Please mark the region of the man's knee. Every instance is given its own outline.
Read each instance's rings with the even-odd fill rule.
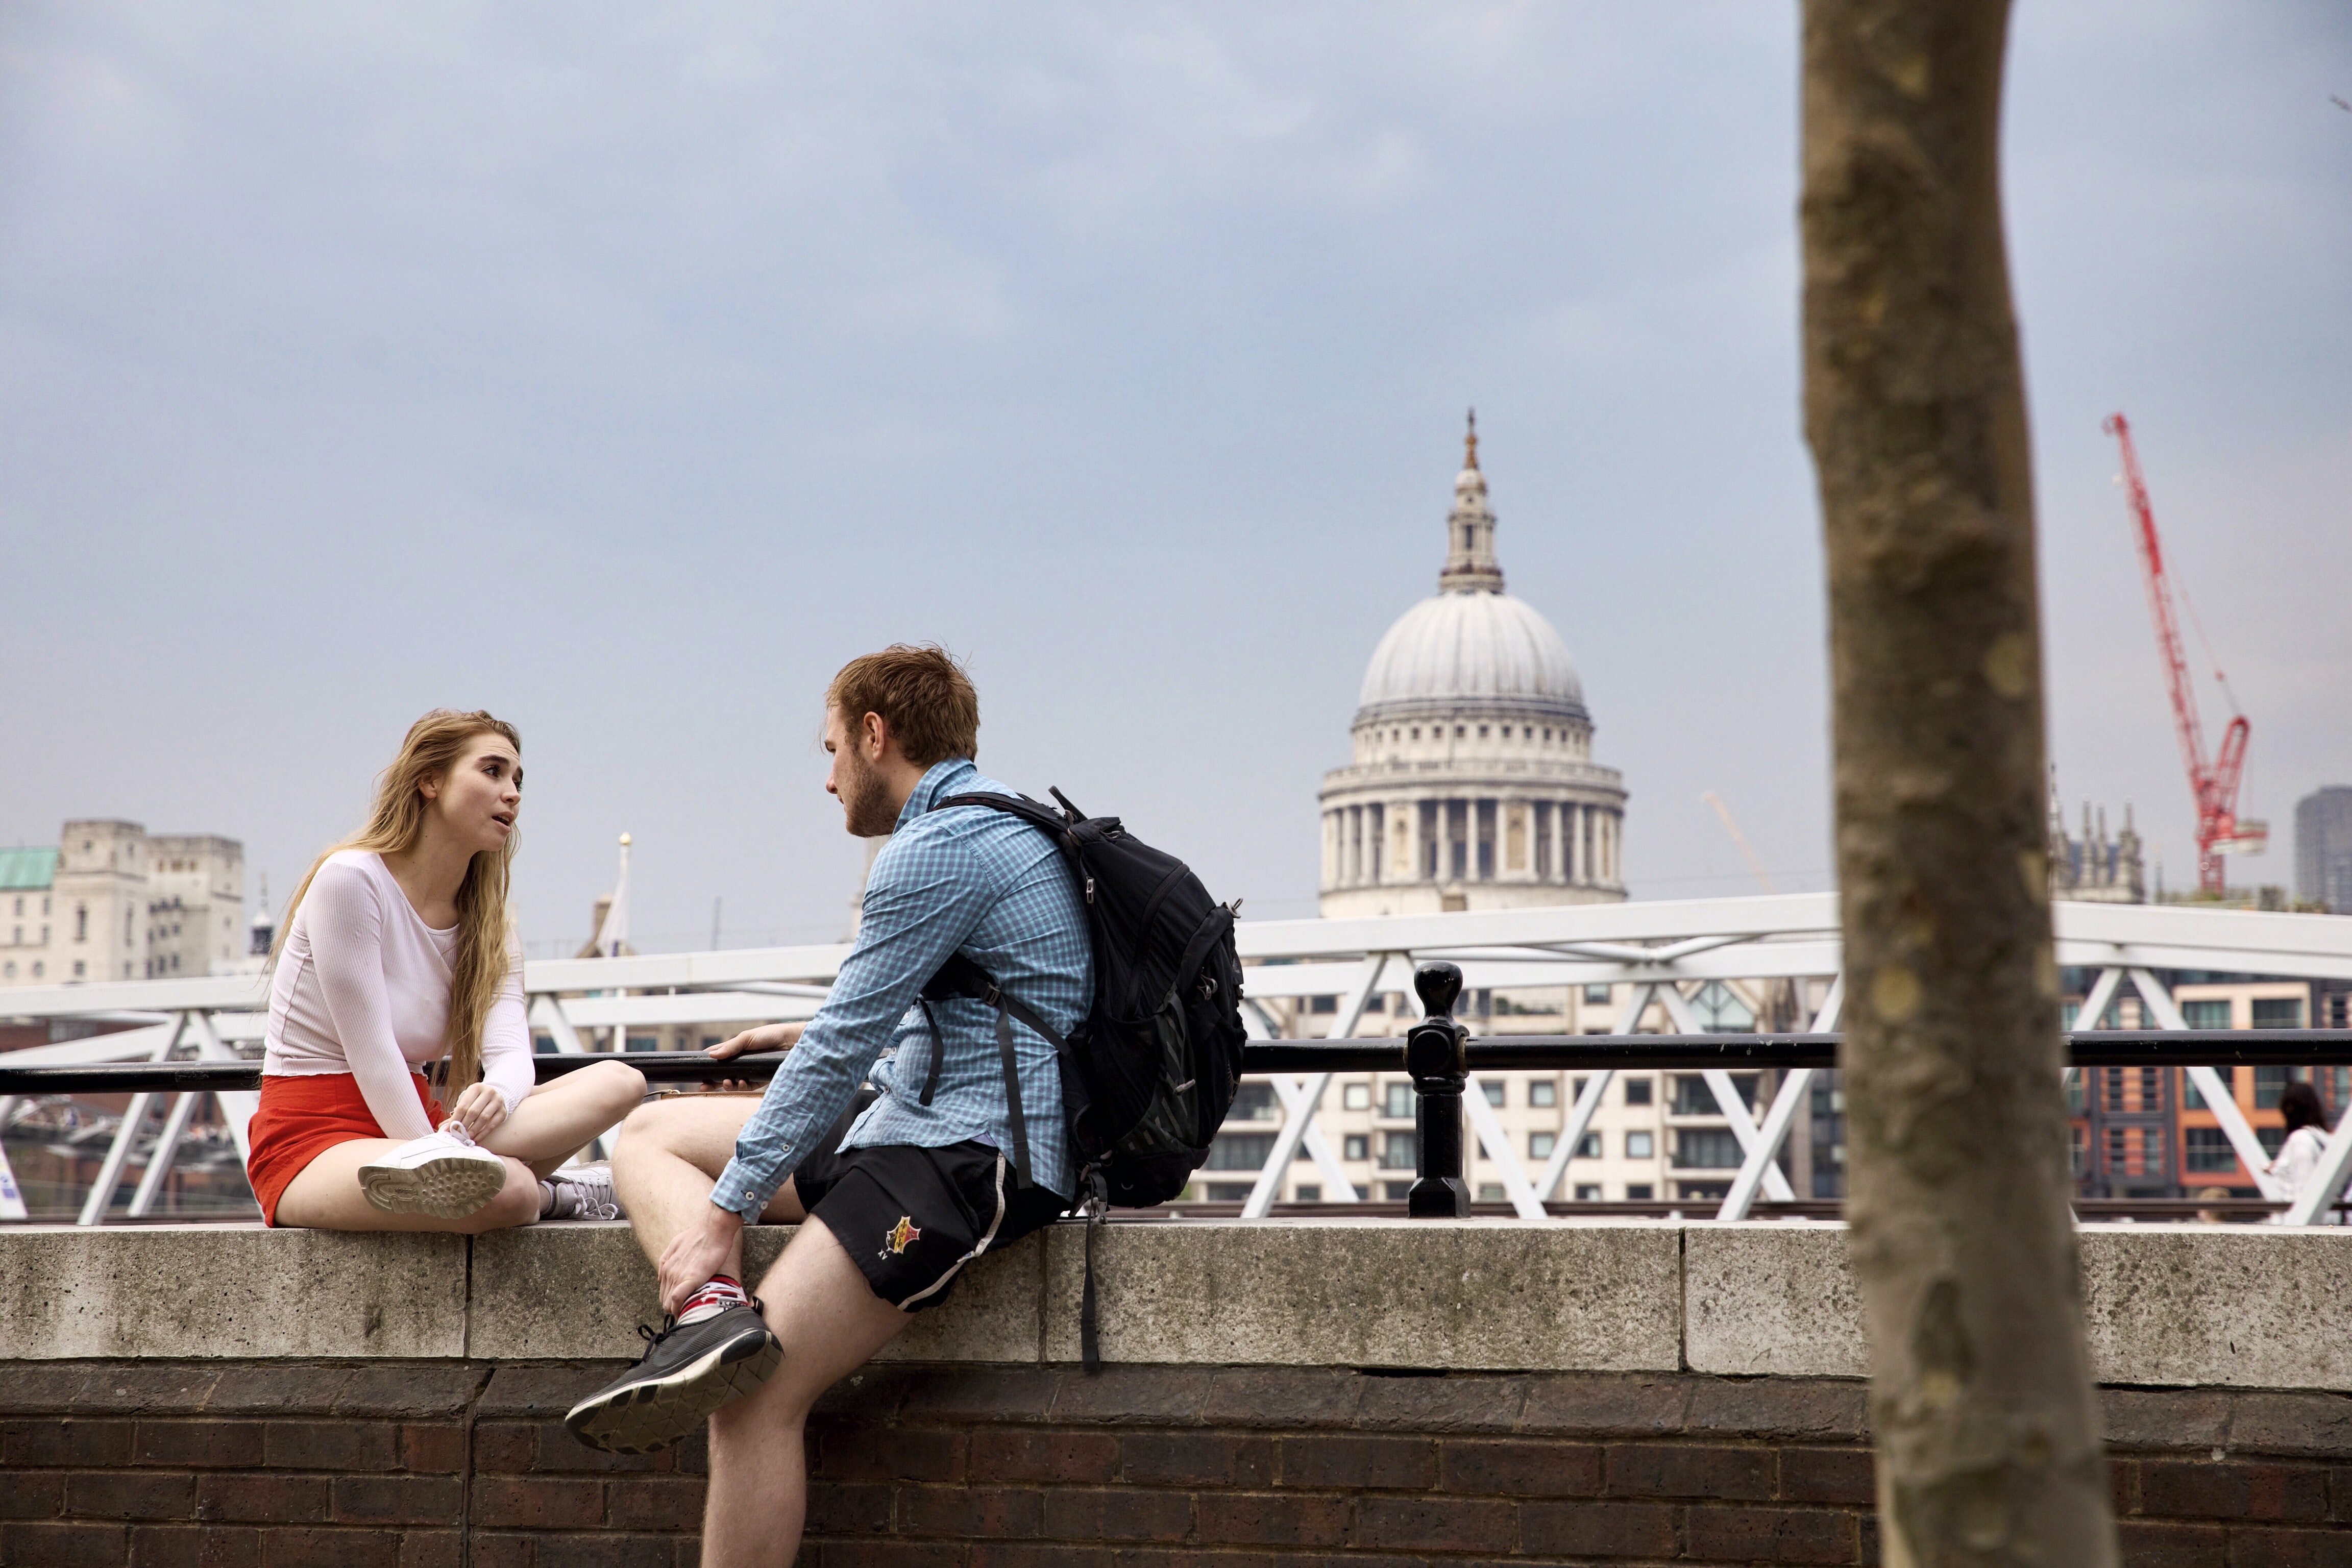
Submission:
[[[634,1145],[639,1149],[666,1149],[668,1144],[667,1130],[675,1124],[674,1105],[667,1101],[656,1100],[640,1104],[621,1121],[615,1151],[616,1161]]]

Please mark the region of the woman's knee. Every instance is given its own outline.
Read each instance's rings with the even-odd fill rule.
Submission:
[[[647,1081],[642,1072],[625,1062],[609,1059],[588,1070],[595,1074],[600,1091],[619,1107],[635,1106],[644,1099]]]

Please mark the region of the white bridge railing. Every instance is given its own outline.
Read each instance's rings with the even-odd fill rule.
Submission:
[[[1242,922],[1237,928],[1253,1036],[1274,1037],[1276,1020],[1265,1003],[1335,998],[1327,1037],[1351,1037],[1374,996],[1410,991],[1414,965],[1441,958],[1462,968],[1465,989],[1512,991],[1595,984],[1631,987],[1615,1012],[1621,1034],[1635,1031],[1654,1003],[1673,1033],[1701,1034],[1689,993],[1709,980],[1819,980],[1826,989],[1807,1032],[1835,1030],[1843,994],[1837,901],[1830,893],[1354,919]],[[832,945],[528,962],[523,977],[533,1026],[568,1053],[623,1043],[628,1026],[793,1019],[814,1014],[849,949]],[[2352,979],[2352,919],[2178,907],[2060,903],[2053,907],[2058,963],[2097,972],[2081,1015],[2088,1027],[2127,984],[2161,1030],[2186,1028],[2157,971],[2190,970],[2286,979]],[[0,990],[0,1016],[135,1022],[129,1030],[7,1053],[7,1067],[196,1059],[225,1062],[249,1058],[264,1035],[267,979],[251,975]],[[1744,1155],[1717,1218],[1744,1219],[1758,1198],[1792,1197],[1776,1161],[1811,1088],[1814,1068],[1789,1068],[1759,1121],[1724,1070],[1703,1074]],[[1472,1128],[1520,1215],[1540,1219],[1614,1074],[1604,1068],[1590,1072],[1541,1170],[1526,1169],[1480,1091],[1464,1096]],[[158,1100],[172,1100],[129,1210],[136,1217],[151,1212],[203,1090],[135,1094],[79,1215],[82,1225],[102,1221]],[[1288,1164],[1303,1151],[1341,1202],[1356,1191],[1315,1122],[1332,1074],[1272,1074],[1282,1121],[1243,1213],[1267,1214]],[[2261,1142],[2212,1068],[2189,1068],[2189,1077],[2264,1196],[2276,1197]],[[2319,1177],[2296,1196],[2286,1221],[2306,1225],[2336,1196],[2352,1164],[2352,1115],[2334,1130]],[[217,1098],[240,1158],[256,1095],[228,1090]],[[25,1215],[0,1153],[0,1218]],[[0,1126],[15,1108],[0,1098]]]

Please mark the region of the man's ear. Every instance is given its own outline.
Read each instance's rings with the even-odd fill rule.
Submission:
[[[869,711],[863,718],[863,737],[865,749],[870,761],[878,763],[888,744],[889,735],[887,721],[877,713]]]

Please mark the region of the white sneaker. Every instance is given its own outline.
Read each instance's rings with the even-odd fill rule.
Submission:
[[[478,1211],[505,1187],[509,1173],[505,1160],[473,1144],[463,1131],[445,1129],[404,1144],[358,1169],[361,1190],[373,1206],[390,1213],[416,1213],[442,1218],[462,1218]]]
[[[567,1219],[609,1221],[624,1217],[616,1197],[609,1163],[598,1163],[560,1169],[545,1181],[552,1194],[552,1204],[541,1217],[542,1222]]]

